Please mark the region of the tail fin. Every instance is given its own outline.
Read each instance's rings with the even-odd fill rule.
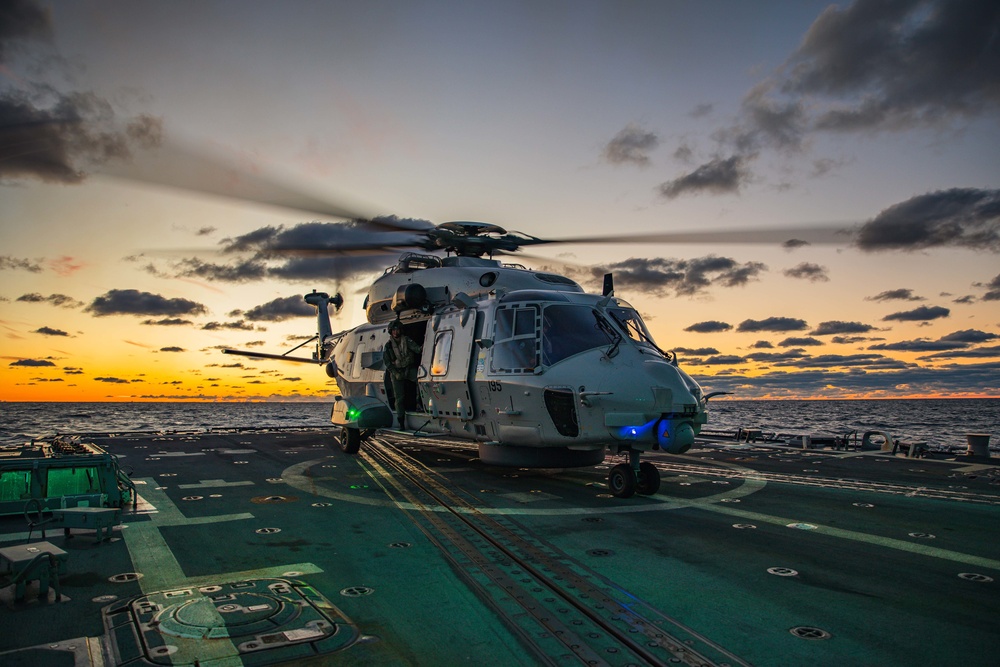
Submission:
[[[317,330],[318,334],[317,347],[317,360],[327,360],[332,352],[332,327],[329,314],[329,305],[332,304],[338,312],[343,304],[343,298],[339,293],[331,297],[327,294],[313,290],[313,292],[304,296],[305,301],[317,308]]]

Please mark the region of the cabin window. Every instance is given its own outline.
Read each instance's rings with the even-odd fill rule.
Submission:
[[[498,309],[494,329],[494,343],[491,353],[491,371],[516,373],[521,372],[533,372],[538,364],[539,348],[540,315],[538,306],[512,307]]]
[[[351,353],[351,377],[356,379],[361,377],[362,361],[364,347],[363,343],[359,343],[357,350]]]
[[[606,348],[615,342],[611,334],[613,330],[611,326],[599,312],[588,306],[576,305],[549,305],[543,310],[542,325],[542,365],[550,366],[579,353],[596,348]]]
[[[436,334],[434,344],[430,375],[439,377],[446,375],[448,371],[453,338],[453,330],[444,330]]]
[[[30,498],[31,494],[30,490],[31,474],[31,470],[12,470],[0,472],[0,501],[15,501]]]
[[[85,468],[50,468],[48,472],[46,497],[58,497],[70,495],[95,494],[101,492],[97,469],[92,467]]]

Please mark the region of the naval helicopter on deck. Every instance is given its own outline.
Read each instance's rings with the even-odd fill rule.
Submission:
[[[377,429],[393,428],[395,420],[382,356],[390,323],[398,321],[406,335],[423,347],[417,374],[417,396],[406,408],[405,429],[476,441],[483,463],[506,466],[560,468],[600,464],[607,451],[627,456],[627,461],[610,468],[609,489],[618,497],[656,493],[661,482],[656,467],[640,458],[648,450],[685,453],[708,418],[708,395],[680,366],[676,355],[658,346],[635,308],[614,294],[612,277],[608,274],[601,294],[588,293],[575,281],[562,275],[530,269],[493,258],[529,246],[556,242],[505,230],[497,225],[479,222],[449,222],[417,231],[415,236],[398,245],[424,251],[404,253],[373,282],[364,303],[367,323],[339,333],[333,333],[328,309],[342,307],[342,296],[313,291],[303,297],[316,308],[318,327],[312,358],[225,349],[225,353],[322,365],[339,388],[330,419],[340,428],[338,439],[341,450],[354,454]],[[286,246],[277,251],[321,253],[323,249]],[[579,238],[560,242],[589,242],[598,240]],[[385,250],[384,239],[370,245]],[[351,251],[365,250],[355,243]]]
[[[416,394],[406,408],[405,428],[475,441],[483,463],[507,466],[559,468],[589,466],[602,462],[607,451],[627,456],[627,461],[610,468],[609,487],[617,497],[657,493],[660,482],[656,467],[640,458],[650,450],[685,453],[708,418],[708,400],[719,392],[708,394],[681,368],[676,355],[658,346],[636,309],[615,294],[611,277],[606,275],[602,294],[589,293],[569,277],[500,261],[524,248],[549,244],[627,244],[838,243],[846,240],[843,226],[670,231],[626,235],[543,239],[482,222],[448,222],[436,225],[423,220],[372,217],[340,203],[320,199],[211,155],[173,146],[165,166],[129,165],[122,178],[349,221],[345,223],[303,223],[291,229],[266,228],[231,241],[226,251],[254,246],[263,260],[280,256],[321,257],[404,253],[371,284],[364,305],[367,322],[349,330],[333,333],[329,311],[343,306],[343,297],[314,290],[303,298],[317,309],[316,347],[310,358],[282,355],[227,349],[225,353],[321,365],[339,388],[331,415],[342,451],[354,454],[375,431],[395,426],[382,356],[390,323],[398,322],[406,335],[421,345]]]

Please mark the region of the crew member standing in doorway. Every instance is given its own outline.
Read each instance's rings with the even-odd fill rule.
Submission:
[[[398,319],[391,322],[387,328],[391,338],[384,346],[383,359],[390,375],[393,395],[398,423],[400,429],[405,429],[405,411],[408,406],[415,406],[417,370],[421,353],[421,346],[403,333],[401,323]]]

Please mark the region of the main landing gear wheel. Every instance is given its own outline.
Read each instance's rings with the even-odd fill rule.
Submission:
[[[360,429],[343,426],[339,436],[339,445],[341,450],[348,454],[355,454],[359,451],[361,443],[361,434]]]
[[[660,484],[660,475],[658,470],[654,464],[644,461],[639,464],[639,471],[637,483],[637,492],[643,495],[653,495],[659,490]]]
[[[609,488],[615,497],[626,498],[631,497],[637,490],[638,481],[635,473],[631,465],[626,463],[616,464],[609,472],[608,481]]]

